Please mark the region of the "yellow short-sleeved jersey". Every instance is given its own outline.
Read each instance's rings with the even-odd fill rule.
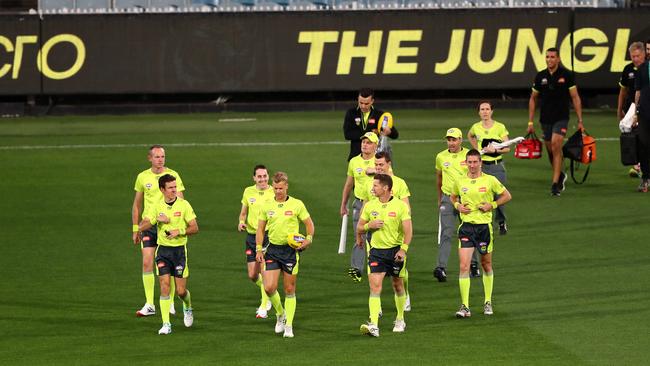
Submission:
[[[265,203],[260,210],[260,220],[267,222],[266,227],[268,231],[269,239],[270,243],[277,245],[287,245],[287,239],[289,234],[293,234],[298,232],[300,222],[305,220],[311,216],[302,201],[298,199],[289,196],[285,202],[278,202],[273,199],[269,202]]]
[[[474,179],[466,176],[458,179],[452,193],[459,196],[460,202],[470,209],[471,213],[465,214],[461,213],[460,217],[463,222],[475,224],[488,224],[492,222],[492,211],[483,212],[478,209],[478,206],[483,203],[491,203],[494,199],[494,194],[502,194],[506,189],[494,176],[482,173],[479,177]]]
[[[249,234],[255,234],[257,229],[260,215],[260,209],[264,203],[271,202],[274,198],[273,188],[269,186],[266,190],[259,190],[255,184],[246,188],[243,193],[241,203],[248,208],[246,223],[246,229]]]
[[[152,224],[157,225],[158,233],[157,245],[176,247],[187,244],[187,235],[180,235],[172,239],[166,239],[165,231],[182,229],[186,229],[190,221],[196,219],[196,215],[192,207],[189,202],[179,197],[170,205],[162,200],[148,210],[146,218],[148,218]],[[164,214],[170,219],[170,223],[161,223],[156,221],[160,214]]]
[[[160,177],[166,174],[170,174],[176,178],[177,191],[181,192],[185,190],[181,177],[177,172],[166,167],[165,170],[158,174],[153,173],[151,169],[147,169],[138,174],[135,182],[134,189],[135,191],[144,193],[144,206],[142,212],[142,218],[144,218],[146,210],[164,199],[161,190],[160,192],[158,181]]]
[[[404,242],[404,234],[402,222],[411,219],[409,207],[405,202],[392,196],[389,202],[383,203],[378,199],[373,200],[366,203],[361,214],[361,219],[367,222],[374,220],[383,220],[384,224],[382,228],[376,230],[372,230],[372,235],[370,245],[372,248],[383,249],[387,249],[402,245]]]
[[[451,194],[452,189],[457,179],[467,175],[468,170],[466,163],[466,155],[469,150],[462,147],[460,151],[456,153],[452,153],[447,149],[437,154],[435,164],[436,170],[442,172],[442,185],[441,189],[443,193],[447,195]]]
[[[489,144],[489,142],[503,142],[503,137],[510,135],[505,125],[497,121],[496,120],[491,128],[487,129],[482,126],[482,122],[479,121],[472,125],[469,131],[470,134],[476,137],[479,150],[483,148]],[[501,159],[501,155],[496,153],[493,157],[489,154],[482,154],[482,161],[492,161]]]
[[[375,160],[374,155],[371,159],[365,160],[362,157],[362,155],[358,155],[350,160],[348,165],[347,176],[354,177],[354,195],[357,197],[362,199],[364,188],[367,184],[368,181],[372,182],[372,176],[368,176],[366,173],[366,168],[374,168],[375,164]]]

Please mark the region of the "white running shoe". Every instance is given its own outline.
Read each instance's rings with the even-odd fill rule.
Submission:
[[[163,323],[163,325],[158,332],[159,335],[167,335],[172,333],[172,328],[170,323]]]
[[[155,305],[145,303],[143,307],[139,310],[136,312],[136,316],[140,317],[144,317],[154,315],[156,314]]]
[[[360,325],[360,330],[361,334],[370,336],[375,337],[379,337],[379,328],[375,324],[368,322],[370,323]]]
[[[404,311],[406,312],[410,312],[411,310],[411,306],[410,295],[407,294],[404,307]]]
[[[176,315],[176,312],[175,307],[173,302],[172,301],[170,305],[170,309],[169,311],[170,315]]]
[[[293,338],[294,336],[292,328],[292,326],[289,326],[285,325],[284,328],[284,332],[283,337],[286,338]]]
[[[275,327],[275,333],[278,334],[283,333],[285,330],[286,315],[284,314],[283,314],[279,316],[278,315]]]
[[[396,319],[394,323],[393,333],[394,332],[402,333],[405,331],[406,325],[404,319]]]
[[[184,307],[183,311],[184,315],[184,325],[187,327],[191,327],[193,324],[193,312],[192,308],[189,308],[185,309]]]
[[[266,308],[266,307],[261,306],[257,308],[256,313],[256,318],[261,319],[266,319],[268,316],[268,311]]]
[[[491,302],[490,303],[489,301],[484,304],[484,312],[482,312],[486,315],[493,315],[493,308]]]
[[[471,313],[470,309],[463,304],[462,303],[459,309],[455,314],[457,318],[466,318],[471,317]]]

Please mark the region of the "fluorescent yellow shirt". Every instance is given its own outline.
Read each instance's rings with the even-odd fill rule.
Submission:
[[[436,163],[435,161],[436,170],[442,172],[442,185],[441,189],[444,194],[449,195],[451,194],[453,187],[457,179],[461,177],[466,176],[468,171],[466,163],[466,155],[468,150],[462,147],[458,153],[452,153],[447,149],[439,153],[436,157]]]
[[[482,126],[482,122],[478,122],[473,124],[469,131],[470,134],[475,136],[477,140],[477,145],[480,149],[488,145],[487,144],[492,141],[497,142],[503,142],[504,137],[510,135],[505,125],[497,121],[496,120],[491,128],[487,129]],[[490,156],[486,154],[482,154],[482,161],[492,161],[496,160],[501,159],[501,156]],[[484,144],[482,141],[487,140]]]
[[[264,203],[272,201],[274,198],[273,188],[269,186],[266,190],[258,190],[255,184],[246,188],[243,193],[241,203],[248,208],[246,223],[246,229],[249,234],[255,234],[257,229],[260,215],[260,209]]]
[[[406,197],[410,197],[410,191],[405,181],[401,178],[393,175],[391,177],[393,181],[393,186],[391,191],[393,196],[401,200]],[[372,194],[372,190],[374,178],[367,182],[362,192],[362,196],[357,196],[364,201],[376,200],[378,198]]]
[[[403,201],[392,196],[388,203],[382,203],[379,199],[373,200],[365,204],[360,217],[367,222],[378,219],[383,220],[384,224],[381,229],[371,230],[372,236],[370,244],[371,248],[384,249],[389,249],[404,244],[404,235],[402,222],[411,219],[408,205]]]
[[[147,216],[152,224],[158,226],[158,234],[157,245],[176,247],[185,245],[187,242],[187,235],[180,235],[172,239],[166,239],[165,231],[181,229],[186,229],[190,221],[197,219],[194,211],[189,202],[179,197],[170,205],[162,200],[157,204],[148,210]],[[163,223],[157,222],[157,218],[162,212],[170,219],[170,223]]]
[[[283,202],[278,202],[273,199],[269,202],[265,203],[260,210],[260,220],[267,222],[266,228],[268,231],[270,243],[277,245],[287,245],[287,238],[289,234],[294,234],[299,232],[299,226],[300,222],[305,220],[311,216],[302,201],[298,199],[289,196],[287,200]]]
[[[355,197],[362,198],[364,194],[364,187],[366,187],[367,181],[372,182],[373,178],[365,173],[367,168],[374,168],[375,160],[374,156],[367,160],[363,160],[362,155],[358,155],[350,160],[348,165],[347,176],[354,177],[354,193]]]
[[[134,189],[135,191],[144,193],[144,204],[142,212],[142,218],[144,218],[147,210],[155,204],[163,200],[163,195],[159,188],[158,178],[166,174],[170,174],[176,178],[177,191],[181,192],[185,190],[181,177],[177,172],[166,167],[162,173],[158,174],[153,173],[151,169],[147,169],[138,174],[135,182]]]
[[[494,176],[483,173],[478,178],[472,179],[466,176],[458,179],[452,192],[460,197],[460,203],[463,204],[472,211],[467,214],[460,213],[460,217],[463,222],[478,224],[488,224],[492,222],[492,210],[485,212],[479,211],[478,206],[482,203],[490,203],[494,201],[494,195],[503,193],[506,189]]]

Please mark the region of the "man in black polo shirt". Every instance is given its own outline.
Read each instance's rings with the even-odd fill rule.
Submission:
[[[346,140],[350,140],[350,152],[348,157],[348,161],[361,153],[361,137],[368,132],[385,135],[393,139],[397,139],[399,134],[395,127],[389,128],[385,128],[380,132],[380,117],[384,112],[378,109],[374,108],[374,93],[372,89],[364,88],[358,92],[358,103],[357,107],[349,109],[346,113],[343,126],[344,135]]]
[[[562,151],[563,139],[566,134],[569,118],[569,102],[572,101],[578,120],[578,129],[583,129],[581,101],[575,83],[574,74],[562,66],[558,48],[549,48],[546,52],[546,59],[547,69],[540,71],[535,78],[529,103],[529,112],[528,133],[534,132],[534,126],[533,122],[536,106],[540,99],[540,122],[542,126],[544,141],[552,168],[552,179],[551,194],[558,197],[563,190],[567,175],[562,171],[563,159]]]
[[[620,89],[618,99],[617,116],[619,121],[624,117],[631,104],[634,100],[636,90],[635,87],[635,76],[639,67],[642,65],[646,58],[645,47],[644,42],[634,42],[629,47],[629,54],[632,62],[625,66],[620,77],[619,82]],[[638,163],[629,170],[630,177],[641,178],[640,167]]]
[[[638,188],[639,192],[648,192],[650,185],[650,61],[645,61],[638,69],[635,79],[635,102],[637,109],[634,122],[633,127],[637,134],[637,155],[641,168],[642,175],[640,184]]]

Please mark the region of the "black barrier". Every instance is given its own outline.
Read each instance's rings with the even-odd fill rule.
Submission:
[[[411,90],[517,89],[530,87],[535,72],[545,67],[544,50],[552,45],[560,48],[564,64],[575,67],[579,87],[614,88],[619,74],[627,62],[627,47],[631,41],[649,39],[648,10],[557,10],[524,9],[520,10],[450,10],[323,12],[215,13],[105,15],[69,15],[0,17],[0,95],[46,94],[196,93],[353,90],[362,85],[378,89]],[[572,43],[571,24],[575,24]]]

